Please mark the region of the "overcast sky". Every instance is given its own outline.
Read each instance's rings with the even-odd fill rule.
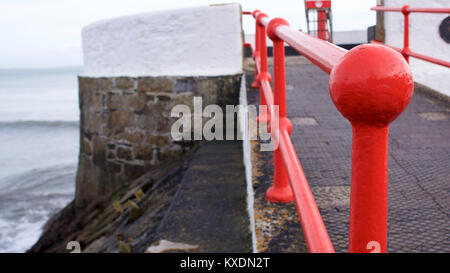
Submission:
[[[0,68],[45,67],[71,66],[82,65],[81,30],[87,24],[103,19],[144,12],[183,7],[205,5],[216,3],[226,3],[227,0],[216,1],[212,0],[0,0]],[[375,24],[375,13],[368,9],[375,4],[377,0],[332,0],[333,26],[335,31],[365,29],[369,26]],[[294,28],[306,29],[303,0],[239,0],[244,10],[260,9],[271,17],[282,17],[288,20]],[[254,21],[246,16],[244,20],[244,30],[248,33],[254,33]]]

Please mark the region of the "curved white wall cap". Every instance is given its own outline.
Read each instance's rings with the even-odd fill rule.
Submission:
[[[85,27],[82,32],[84,63],[84,69],[83,76],[98,77],[127,76],[133,77],[140,76],[208,76],[236,74],[242,72],[242,59],[243,53],[242,42],[241,9],[239,4],[225,4],[154,12],[140,14],[96,22]]]

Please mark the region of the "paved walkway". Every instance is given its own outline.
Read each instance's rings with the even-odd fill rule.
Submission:
[[[199,246],[189,252],[225,252],[229,253],[244,252],[252,252],[251,232],[247,209],[247,201],[245,170],[242,161],[242,141],[202,141],[184,176],[172,201],[167,215],[161,223],[161,228],[158,232],[160,238],[168,241]]]
[[[389,194],[388,252],[450,252],[450,210],[450,110],[440,106],[436,103],[418,95],[414,95],[407,109],[391,126],[389,141]],[[300,62],[289,62],[294,65],[286,67],[287,89],[287,112],[293,124],[292,139],[333,244],[337,252],[346,252],[348,240],[350,176],[351,170],[351,127],[348,121],[341,116],[332,103],[328,90],[328,75],[313,65]],[[272,204],[264,200],[265,192],[272,182],[272,152],[258,152],[258,142],[252,142],[255,197],[255,214],[257,229],[258,247],[260,251],[277,252],[301,252],[306,251],[303,235],[294,204]],[[258,104],[259,95],[257,91],[249,88],[249,103]],[[253,81],[252,72],[247,72],[247,85]]]

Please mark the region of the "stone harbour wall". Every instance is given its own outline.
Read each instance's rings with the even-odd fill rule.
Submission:
[[[79,77],[80,119],[80,151],[76,185],[75,203],[77,207],[83,207],[108,196],[134,179],[168,161],[177,159],[193,145],[192,141],[174,142],[170,135],[171,125],[178,119],[170,117],[171,109],[178,104],[187,104],[193,113],[193,96],[199,96],[203,97],[203,105],[216,104],[223,106],[228,104],[235,105],[238,101],[241,74],[221,76],[179,77],[175,76],[165,77]]]

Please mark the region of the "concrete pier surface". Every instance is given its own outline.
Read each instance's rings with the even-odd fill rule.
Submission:
[[[450,108],[445,104],[428,98],[416,92],[404,113],[391,125],[389,140],[388,252],[450,252],[450,210]],[[328,89],[328,75],[301,57],[287,57],[286,78],[287,114],[293,125],[292,140],[336,252],[347,252],[348,240],[352,131],[349,122],[341,116],[331,101]],[[259,252],[306,252],[307,249],[294,203],[280,204],[267,202],[264,197],[273,180],[273,152],[259,152],[259,141],[251,141],[253,173],[253,185],[255,193],[255,218],[257,243]],[[259,105],[259,91],[249,87],[253,80],[252,64],[246,60],[248,100],[249,104]]]
[[[233,253],[252,252],[251,233],[246,201],[247,197],[244,167],[242,161],[242,141],[202,141],[198,150],[194,156],[179,186],[178,191],[172,200],[167,215],[161,223],[161,227],[158,231],[158,236],[169,241],[187,243],[198,247],[188,252],[220,252]]]

